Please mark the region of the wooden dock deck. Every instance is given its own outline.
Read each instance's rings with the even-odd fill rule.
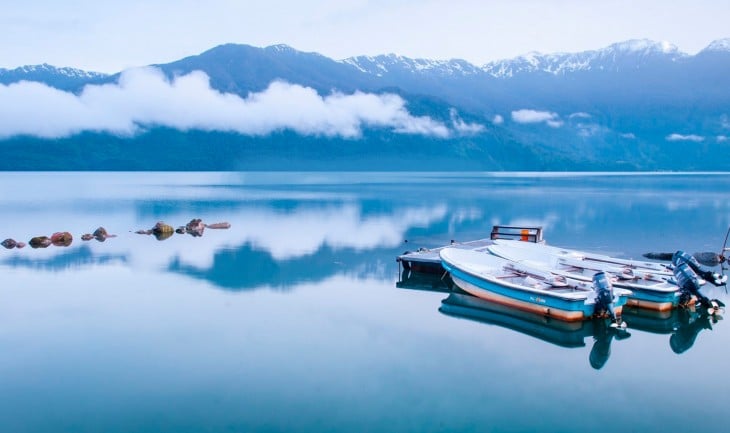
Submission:
[[[488,246],[494,244],[490,238],[481,239],[464,242],[453,242],[448,245],[430,249],[426,248],[421,248],[412,252],[406,252],[395,259],[400,263],[405,270],[427,273],[443,273],[444,269],[442,268],[439,253],[441,250],[448,247],[471,250],[485,250]]]
[[[494,239],[514,239],[523,241],[540,243],[544,242],[543,237],[543,231],[542,227],[525,227],[494,225],[489,238],[480,239],[463,242],[457,242],[452,240],[449,245],[433,248],[420,248],[415,251],[409,251],[397,257],[396,261],[403,266],[403,270],[427,273],[443,273],[444,269],[442,268],[439,253],[442,249],[448,247],[462,249],[481,251],[492,245]]]

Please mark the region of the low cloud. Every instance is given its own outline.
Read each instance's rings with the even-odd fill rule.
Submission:
[[[568,116],[571,119],[579,118],[586,119],[593,117],[588,113],[584,112],[575,112],[577,113],[573,113]]]
[[[666,141],[682,141],[701,142],[705,140],[704,137],[692,134],[690,135],[685,135],[674,133],[666,136]]]
[[[486,129],[485,126],[477,123],[468,123],[463,120],[458,114],[457,110],[452,108],[450,111],[450,115],[452,126],[455,132],[460,135],[474,135],[478,134],[482,132]]]
[[[578,135],[584,138],[589,138],[597,135],[606,131],[606,128],[601,127],[600,125],[588,123],[580,123],[576,126],[578,133]]]
[[[730,118],[728,115],[724,114],[723,114],[720,119],[720,124],[723,129],[730,129]]]
[[[338,136],[348,138],[358,138],[365,127],[387,128],[397,133],[425,135],[448,138],[452,131],[444,124],[425,116],[413,116],[407,111],[405,102],[399,95],[362,93],[344,94],[336,92],[322,97],[312,88],[280,81],[273,82],[262,92],[250,94],[244,98],[234,94],[220,92],[210,87],[209,78],[205,73],[198,71],[169,80],[157,68],[141,68],[124,71],[117,83],[101,85],[87,85],[78,95],[53,88],[41,83],[25,81],[8,85],[0,85],[0,138],[26,135],[44,138],[58,138],[71,136],[86,131],[104,132],[122,136],[132,136],[150,127],[159,126],[184,130],[224,131],[252,135],[263,135],[282,130],[291,130],[303,135]],[[477,128],[462,121],[454,128],[467,130]]]
[[[621,133],[620,136],[621,138],[630,139],[636,139],[636,135],[633,133]]]
[[[512,111],[511,114],[512,120],[518,123],[523,123],[527,124],[536,123],[544,123],[551,127],[556,128],[562,126],[563,122],[559,118],[556,112],[540,111],[528,109],[522,109],[520,110]]]
[[[493,123],[496,125],[500,125],[504,123],[504,119],[502,115],[501,115],[498,114],[493,117],[492,122]]]
[[[726,142],[730,139],[726,136],[722,135],[718,135],[716,138],[716,141],[719,142]]]

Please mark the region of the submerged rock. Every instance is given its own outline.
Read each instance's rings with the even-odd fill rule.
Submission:
[[[7,249],[12,249],[16,247],[17,246],[17,242],[13,239],[9,238],[1,242],[0,245],[1,245]]]
[[[208,224],[204,225],[208,228],[213,229],[227,229],[231,227],[231,224],[227,222],[221,222],[219,223]]]
[[[153,233],[153,231],[151,230],[140,230],[142,229],[138,230],[134,233],[141,234],[149,235]]]
[[[113,234],[109,234],[105,228],[103,227],[99,227],[93,232],[93,236],[96,240],[100,242],[104,242],[107,238],[112,238],[118,236]]]
[[[20,249],[25,247],[26,245],[26,243],[21,241],[22,242],[17,242],[16,247],[16,248]]]
[[[52,241],[51,240],[48,236],[38,236],[30,239],[29,244],[32,248],[45,248],[51,245]]]
[[[174,231],[164,231],[162,232],[153,232],[153,234],[158,241],[162,241],[167,239],[171,237],[174,233]]]

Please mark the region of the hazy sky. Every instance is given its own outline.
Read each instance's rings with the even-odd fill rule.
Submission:
[[[223,43],[238,43],[262,46],[283,43],[303,51],[315,51],[336,59],[364,54],[369,55],[392,53],[413,57],[440,59],[461,58],[480,65],[492,60],[513,57],[530,51],[551,52],[562,51],[571,52],[601,48],[614,42],[638,38],[668,41],[692,55],[716,39],[730,37],[730,2],[717,0],[317,0],[270,0],[248,1],[220,0],[129,0],[112,2],[100,0],[5,0],[0,13],[0,67],[11,68],[27,64],[47,63],[105,72],[116,72],[126,68],[170,61],[196,54]]]

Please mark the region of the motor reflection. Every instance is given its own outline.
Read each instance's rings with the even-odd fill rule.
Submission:
[[[715,314],[709,314],[705,308],[680,308],[666,312],[656,312],[632,307],[624,308],[623,315],[625,320],[630,324],[631,328],[656,334],[670,334],[669,345],[672,351],[678,355],[687,351],[693,347],[700,332],[704,330],[713,330],[713,326],[722,320],[722,316]]]

